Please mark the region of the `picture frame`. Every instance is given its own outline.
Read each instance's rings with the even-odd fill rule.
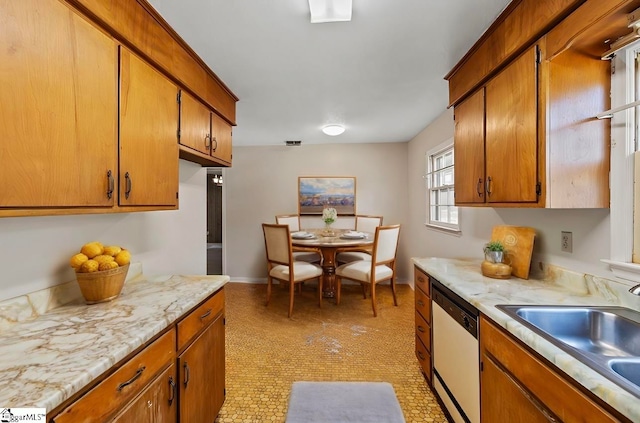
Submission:
[[[339,215],[355,216],[356,212],[356,177],[306,177],[298,177],[298,207],[299,215],[322,215],[323,209],[327,207],[334,207]]]

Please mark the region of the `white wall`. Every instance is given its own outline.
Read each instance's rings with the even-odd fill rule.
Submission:
[[[95,240],[108,244],[122,245],[131,251],[133,261],[142,262],[144,274],[206,274],[206,169],[192,163],[180,160],[180,209],[176,211],[141,212],[137,213],[6,218],[0,218],[0,300],[6,299],[75,279],[68,265],[68,260],[84,243]]]
[[[275,214],[297,214],[298,176],[356,176],[356,213],[361,214],[383,215],[385,224],[406,223],[408,196],[407,185],[407,143],[382,143],[378,144],[327,145],[251,147],[235,147],[233,155],[233,167],[225,171],[224,178],[226,223],[224,245],[226,260],[225,273],[231,276],[232,280],[261,281],[266,279],[266,266],[263,235],[261,224],[266,222],[275,223]],[[408,264],[406,242],[411,235],[402,227],[398,255],[405,258],[404,262]],[[320,217],[304,217],[302,221],[302,227],[323,227]],[[336,227],[353,227],[353,217],[339,216]],[[411,277],[410,267],[398,268],[400,280]]]
[[[409,211],[408,232],[410,234],[408,247],[411,257],[469,257],[482,258],[482,247],[490,239],[492,227],[496,225],[508,225],[529,226],[535,228],[536,234],[534,249],[534,260],[548,262],[565,268],[610,278],[614,278],[608,267],[599,260],[609,257],[610,234],[609,209],[568,209],[558,210],[536,209],[477,208],[465,207],[460,209],[461,236],[452,235],[428,228],[424,224],[426,219],[424,183],[421,177],[424,173],[426,152],[452,137],[454,125],[452,110],[447,110],[412,140],[409,142],[408,153],[409,193]],[[560,248],[560,231],[573,231],[573,253],[562,252]]]

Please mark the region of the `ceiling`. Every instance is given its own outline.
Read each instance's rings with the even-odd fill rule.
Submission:
[[[352,22],[310,24],[308,0],[147,0],[239,98],[237,105],[237,123],[233,135],[234,146],[283,145],[286,140],[302,140],[302,144],[405,142],[411,139],[447,108],[449,87],[443,78],[508,4],[510,0],[353,0]],[[331,123],[342,124],[347,129],[344,134],[334,137],[323,134],[320,128]]]

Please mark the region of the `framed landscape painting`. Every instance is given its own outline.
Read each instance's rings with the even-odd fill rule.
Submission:
[[[356,177],[299,177],[299,194],[298,198],[299,210],[299,215],[321,215],[324,208],[329,207],[334,207],[339,215],[355,215],[355,207]]]

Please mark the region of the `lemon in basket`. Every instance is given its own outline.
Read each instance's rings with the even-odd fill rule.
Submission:
[[[82,247],[80,251],[80,252],[85,255],[90,259],[91,259],[99,255],[103,254],[104,248],[102,244],[96,241],[85,244]]]
[[[78,253],[71,257],[70,262],[70,266],[75,269],[78,270],[82,264],[88,260],[89,259],[86,255],[82,253]]]

